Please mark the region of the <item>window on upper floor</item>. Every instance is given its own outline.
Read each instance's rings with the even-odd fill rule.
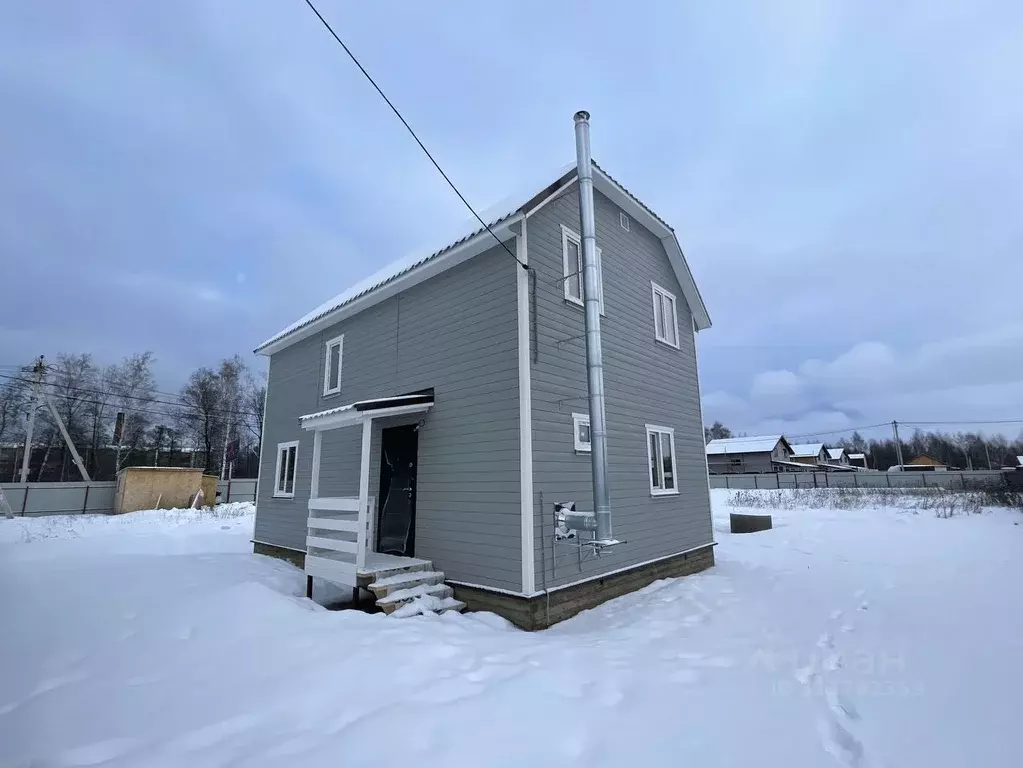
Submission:
[[[590,421],[588,414],[573,413],[574,448],[578,452],[591,452]]]
[[[670,428],[646,424],[649,475],[651,495],[665,495],[678,494],[675,452],[674,445],[674,430]]]
[[[655,339],[675,348],[679,348],[679,340],[676,301],[675,295],[655,283],[651,283],[652,287],[653,309],[655,332]]]
[[[584,297],[583,258],[582,254],[581,239],[577,233],[562,225],[564,294],[567,301],[583,306]],[[597,247],[597,265],[600,312],[604,314],[604,303],[602,273],[602,250]]]
[[[330,395],[339,393],[341,388],[341,377],[344,335],[329,340],[326,344],[323,395]]]
[[[630,231],[630,220],[627,214],[620,212],[620,227],[626,231]]]
[[[299,441],[284,442],[277,445],[277,454],[274,491],[273,496],[281,498],[293,498],[295,494],[295,484],[297,457]]]

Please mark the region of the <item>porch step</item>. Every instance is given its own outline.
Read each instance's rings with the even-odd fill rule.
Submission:
[[[378,583],[392,578],[425,572],[433,572],[433,565],[428,560],[421,563],[417,563],[387,568],[376,568],[369,572],[360,572],[359,577],[359,586],[369,589],[372,584]]]
[[[396,608],[390,615],[395,618],[404,618],[431,613],[441,614],[450,611],[460,612],[466,608],[466,604],[452,597],[439,598],[432,595],[426,595],[414,599]]]
[[[406,604],[411,603],[422,598],[434,598],[441,600],[452,598],[454,593],[452,587],[442,583],[440,584],[424,584],[404,589],[397,590],[384,597],[377,599],[377,605],[386,613],[391,614],[398,608]]]
[[[374,593],[379,600],[399,591],[422,585],[435,585],[444,583],[445,576],[443,572],[428,570],[423,571],[409,571],[378,579],[367,588]]]

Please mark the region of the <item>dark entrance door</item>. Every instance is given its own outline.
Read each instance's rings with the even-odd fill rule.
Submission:
[[[378,552],[413,557],[415,542],[415,497],[417,465],[418,432],[415,425],[384,428],[381,434],[381,449],[379,511],[376,548]]]

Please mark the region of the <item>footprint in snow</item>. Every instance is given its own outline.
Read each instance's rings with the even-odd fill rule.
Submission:
[[[832,687],[828,687],[825,692],[825,696],[829,707],[833,713],[839,717],[854,721],[858,721],[860,716],[858,711],[850,698],[844,694],[839,689]]]
[[[844,613],[841,609],[836,609],[831,612],[830,617],[831,620],[837,620],[841,619]]]
[[[816,644],[818,648],[827,649],[832,648],[834,644],[833,639],[830,633],[824,632],[819,638]]]
[[[818,721],[818,729],[823,748],[848,768],[857,768],[864,765],[864,748],[862,742],[857,738],[834,717],[822,718]]]

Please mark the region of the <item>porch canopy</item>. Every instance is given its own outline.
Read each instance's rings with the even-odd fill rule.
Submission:
[[[379,555],[373,551],[375,515],[370,511],[375,500],[369,496],[372,420],[425,412],[434,406],[433,389],[393,397],[364,400],[300,417],[301,427],[314,433],[305,565],[306,574],[310,579],[314,576],[357,588],[360,578],[388,566],[402,565],[391,561],[403,561],[412,559]],[[358,498],[325,498],[319,496],[320,469],[323,431],[362,424],[362,430]]]

